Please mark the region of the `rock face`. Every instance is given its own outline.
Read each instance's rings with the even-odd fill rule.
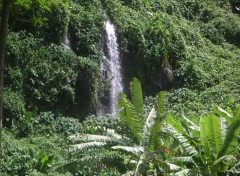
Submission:
[[[169,90],[173,88],[174,79],[173,72],[171,65],[168,63],[163,63],[158,73],[157,72],[157,76],[153,83],[154,83],[155,87],[156,87],[157,91],[165,90]]]

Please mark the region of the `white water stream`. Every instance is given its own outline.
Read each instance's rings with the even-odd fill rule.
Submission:
[[[123,90],[122,78],[121,69],[121,63],[119,51],[119,47],[117,42],[117,38],[115,26],[109,21],[111,20],[107,20],[105,23],[105,29],[106,31],[104,40],[106,48],[105,49],[105,54],[103,57],[102,68],[105,77],[110,80],[109,101],[109,109],[106,111],[114,116],[118,115],[117,114],[118,108],[117,109],[118,96]]]

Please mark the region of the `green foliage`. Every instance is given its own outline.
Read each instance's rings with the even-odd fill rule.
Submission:
[[[46,175],[50,175],[54,176],[55,175],[69,176],[72,175],[68,173],[64,174],[57,173],[54,169],[55,166],[60,164],[60,163],[64,162],[63,158],[68,158],[63,148],[64,142],[65,142],[61,136],[50,136],[46,137],[42,136],[34,136],[26,138],[16,139],[9,131],[4,131],[3,140],[3,152],[2,156],[0,160],[0,174],[3,175],[37,175],[41,176]]]
[[[73,113],[78,114],[74,116],[79,118],[80,117],[82,121],[86,116],[96,108],[98,104],[98,99],[99,99],[103,96],[104,86],[105,86],[103,78],[102,79],[100,68],[98,64],[94,61],[88,57],[78,57],[77,60],[79,66],[78,67],[76,83],[75,90],[76,96],[74,108]],[[79,112],[79,107],[81,107],[81,109]]]
[[[45,46],[43,41],[22,33],[10,33],[7,48],[6,64],[5,85],[13,90],[21,93],[25,98],[26,105],[28,109],[41,110],[49,110],[52,108],[66,110],[74,102],[74,81],[77,76],[76,72],[77,58],[73,53],[53,44],[49,46]]]
[[[101,53],[99,44],[101,40],[103,28],[103,11],[102,6],[100,1],[95,1],[83,2],[79,3],[79,1],[75,2],[76,1],[71,1],[70,6],[70,14],[71,12],[69,28],[70,28],[70,37],[72,40],[72,44],[73,50],[77,55],[81,55],[81,56],[93,58],[97,63],[100,63]]]
[[[13,129],[17,130],[17,136],[20,137],[25,137],[29,135],[30,135],[33,130],[32,121],[32,114],[31,112],[27,112],[19,119],[14,119],[13,122]]]
[[[4,107],[5,126],[12,127],[14,136],[8,132],[4,133],[4,151],[0,166],[0,175],[103,175],[140,174],[159,175],[163,174],[182,175],[230,175],[239,174],[239,124],[239,106],[234,112],[229,108],[234,108],[236,103],[240,102],[239,51],[239,14],[231,13],[235,6],[240,4],[238,0],[173,0],[147,0],[70,0],[15,0],[11,8],[5,74]],[[139,78],[143,84],[143,92],[140,83],[136,78],[132,86],[132,101],[128,100],[126,95],[120,95],[120,120],[109,117],[100,118],[90,117],[80,125],[77,120],[72,119],[50,112],[39,112],[44,111],[60,112],[82,119],[97,106],[97,96],[103,96],[105,83],[101,78],[99,65],[102,57],[101,42],[103,32],[104,12],[113,21],[116,26],[120,46],[125,84],[130,83],[130,78],[135,76]],[[164,101],[166,96],[163,92],[157,97],[144,100],[148,103],[143,104],[143,94],[151,95],[155,90],[152,85],[158,82],[159,69],[164,66],[173,69],[175,88],[168,95],[171,111],[178,115],[186,113],[188,117],[176,118],[172,115],[168,116],[168,125],[164,120],[166,113]],[[92,134],[81,134],[75,137],[82,137],[73,143],[82,142],[76,145],[71,145],[71,149],[78,148],[82,150],[67,152],[65,137],[79,132]],[[67,32],[69,31],[73,52],[62,47],[51,43],[62,44]],[[209,113],[213,103],[218,104],[227,111],[215,106],[214,113]],[[32,115],[25,110],[33,111]]]
[[[213,113],[209,113],[208,115],[200,117],[199,127],[190,120],[186,118],[177,118],[172,115],[168,115],[169,131],[179,140],[179,144],[182,148],[181,156],[186,155],[189,159],[184,161],[182,157],[170,160],[173,161],[181,161],[186,164],[182,169],[189,169],[192,171],[201,175],[210,175],[227,174],[228,172],[239,173],[237,172],[233,172],[233,168],[237,167],[237,154],[239,153],[238,140],[240,126],[239,115],[239,108],[236,108],[236,112],[232,115],[228,112],[216,106],[214,109],[217,115]]]
[[[59,115],[54,114],[51,112],[43,112],[38,115],[32,118],[32,125],[35,130],[32,132],[37,134],[38,133],[47,135],[60,134],[68,135],[73,134],[79,131],[80,129],[80,127],[79,120],[67,117],[65,117],[59,114]]]
[[[17,32],[21,30],[26,30],[31,33],[38,36],[46,39],[51,42],[57,43],[59,44],[63,42],[66,35],[68,23],[69,22],[68,1],[58,0],[59,1],[47,0],[16,0],[12,5],[10,15],[10,28]]]
[[[22,93],[17,93],[12,91],[8,89],[5,89],[4,92],[4,99],[3,110],[4,118],[3,123],[4,127],[11,127],[12,125],[12,121],[14,120],[18,120],[24,115],[25,111],[25,103],[23,98],[21,94]]]
[[[146,2],[140,1],[105,1],[107,13],[114,21],[119,29],[120,44],[123,57],[123,64],[124,68],[128,74],[124,77],[131,77],[135,76],[139,77],[143,84],[144,92],[153,93],[153,82],[157,81],[157,76],[161,66],[167,60],[174,71],[175,80],[175,87],[193,89],[203,91],[218,85],[220,89],[224,91],[227,80],[234,79],[238,82],[240,81],[233,75],[238,75],[237,69],[239,66],[238,60],[239,56],[239,51],[236,46],[240,43],[236,41],[238,35],[239,21],[239,16],[234,14],[230,11],[231,5],[229,1],[195,1],[187,0],[181,1],[177,0],[173,1],[162,1],[150,0]],[[234,85],[230,85],[231,89],[238,90]]]
[[[166,114],[165,103],[166,93],[162,93],[159,95],[157,113],[154,107],[148,115],[143,114],[143,106],[136,102],[137,108],[129,101],[124,94],[120,95],[119,106],[119,118],[123,125],[128,127],[131,131],[130,140],[125,136],[126,132],[122,135],[118,134],[113,130],[109,129],[110,126],[106,126],[106,128],[102,130],[98,131],[99,125],[94,123],[96,120],[90,121],[92,122],[88,128],[93,130],[94,134],[84,134],[80,133],[75,135],[70,136],[69,139],[73,141],[73,143],[79,142],[78,144],[70,145],[70,149],[83,151],[92,149],[92,148],[96,150],[101,147],[106,147],[111,146],[111,149],[120,150],[129,155],[133,157],[132,160],[137,163],[135,171],[134,170],[135,174],[143,174],[147,172],[148,168],[149,162],[154,165],[154,169],[158,170],[160,173],[159,167],[161,167],[159,163],[166,165],[161,159],[161,156],[157,156],[160,151],[161,143],[160,138],[161,138],[160,134],[162,129],[163,121]],[[132,84],[133,99],[143,102],[142,97],[142,91],[140,82],[134,77]],[[74,163],[80,164],[86,160],[82,157],[68,164],[63,166],[63,168],[72,167]],[[95,156],[97,160],[100,156],[100,161],[101,161],[102,153],[101,153]],[[105,149],[103,152],[109,151]],[[140,111],[138,113],[137,109]],[[123,162],[123,160],[118,162]]]
[[[113,129],[119,134],[128,134],[125,132],[129,132],[129,129],[125,127],[123,127],[123,125],[119,120],[118,118],[115,118],[110,115],[109,115],[99,118],[95,116],[89,116],[81,123],[81,127],[80,132],[84,134],[104,134],[106,131],[106,129]],[[130,134],[129,135],[130,137]]]
[[[142,91],[141,84],[139,80],[135,78],[133,78],[131,90],[132,90],[132,96],[134,107],[135,107],[137,112],[139,113],[143,113],[144,109],[143,108],[143,102]]]

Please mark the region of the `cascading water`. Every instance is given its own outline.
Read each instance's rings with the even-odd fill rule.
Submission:
[[[70,51],[72,47],[71,46],[70,34],[69,31],[68,31],[63,44],[65,48],[69,49]]]
[[[116,33],[115,26],[109,21],[111,20],[107,20],[105,23],[105,27],[104,46],[104,54],[102,64],[102,70],[104,77],[110,80],[109,100],[108,104],[109,108],[107,111],[107,113],[109,113],[116,117],[118,108],[117,107],[118,97],[119,93],[123,92],[122,76],[121,71],[121,66],[119,50]],[[100,114],[103,115],[106,111],[105,109],[105,112],[104,112],[100,110]]]

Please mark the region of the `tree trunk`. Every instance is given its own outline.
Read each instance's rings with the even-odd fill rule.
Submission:
[[[0,32],[0,157],[2,154],[2,131],[3,125],[2,127],[3,113],[3,87],[4,69],[5,51],[6,42],[7,38],[8,28],[8,24],[9,12],[11,0],[3,0],[2,11],[1,17]]]

